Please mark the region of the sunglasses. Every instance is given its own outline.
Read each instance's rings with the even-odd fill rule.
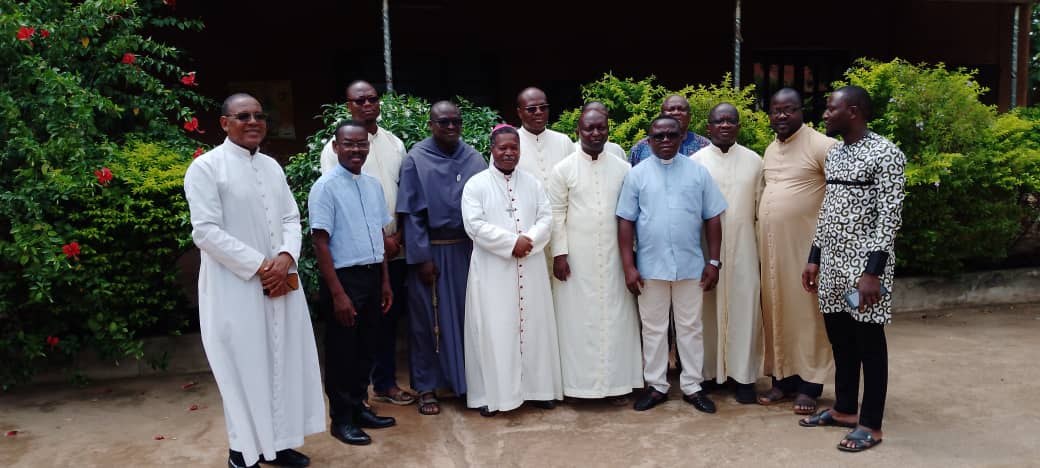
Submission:
[[[259,122],[265,122],[269,118],[269,114],[262,112],[251,113],[245,112],[234,114],[225,114],[224,116],[233,118],[241,122],[249,122],[251,118]]]
[[[453,125],[456,127],[461,127],[463,123],[463,118],[456,118],[452,119],[446,118],[434,120],[431,121],[442,128],[446,128]]]
[[[544,104],[524,107],[524,110],[528,113],[534,113],[537,111],[547,112],[549,109],[549,104]]]
[[[678,132],[662,132],[664,133],[659,133],[649,136],[654,140],[658,142],[664,141],[666,139],[674,141],[678,139],[681,133]]]
[[[371,104],[375,104],[379,102],[379,97],[375,96],[370,96],[368,97],[362,97],[353,99],[349,99],[349,101],[353,102],[355,105],[360,106],[364,105],[366,103]]]

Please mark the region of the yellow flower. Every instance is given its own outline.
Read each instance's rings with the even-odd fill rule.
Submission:
[[[89,45],[90,41],[89,37],[82,37],[81,39],[81,43],[84,48],[85,48]]]

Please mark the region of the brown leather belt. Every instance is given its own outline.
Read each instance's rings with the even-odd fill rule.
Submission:
[[[439,239],[435,240],[430,240],[430,245],[452,245],[461,243],[469,239]]]

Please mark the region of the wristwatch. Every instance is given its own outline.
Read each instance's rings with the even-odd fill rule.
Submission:
[[[713,259],[709,259],[709,264],[720,270],[722,264],[720,260]]]

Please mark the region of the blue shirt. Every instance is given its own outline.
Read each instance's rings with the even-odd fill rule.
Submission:
[[[354,175],[337,163],[334,169],[319,178],[312,187],[308,202],[310,230],[322,230],[328,232],[330,237],[329,244],[334,267],[341,268],[382,262],[384,254],[383,233],[382,228],[391,222],[382,188],[377,179],[366,174]]]
[[[685,138],[680,144],[677,156],[685,155],[686,156],[692,155],[710,144],[710,140],[691,131],[687,131]],[[649,158],[652,156],[652,151],[648,143],[648,137],[645,137],[640,140],[631,148],[629,156],[629,161],[632,166],[636,166],[640,162]]]
[[[637,244],[636,265],[643,279],[674,281],[700,278],[705,263],[701,249],[702,221],[720,215],[728,205],[705,166],[678,153],[671,164],[665,164],[655,155],[630,170],[626,176],[620,193],[616,211],[618,217],[635,222]]]

